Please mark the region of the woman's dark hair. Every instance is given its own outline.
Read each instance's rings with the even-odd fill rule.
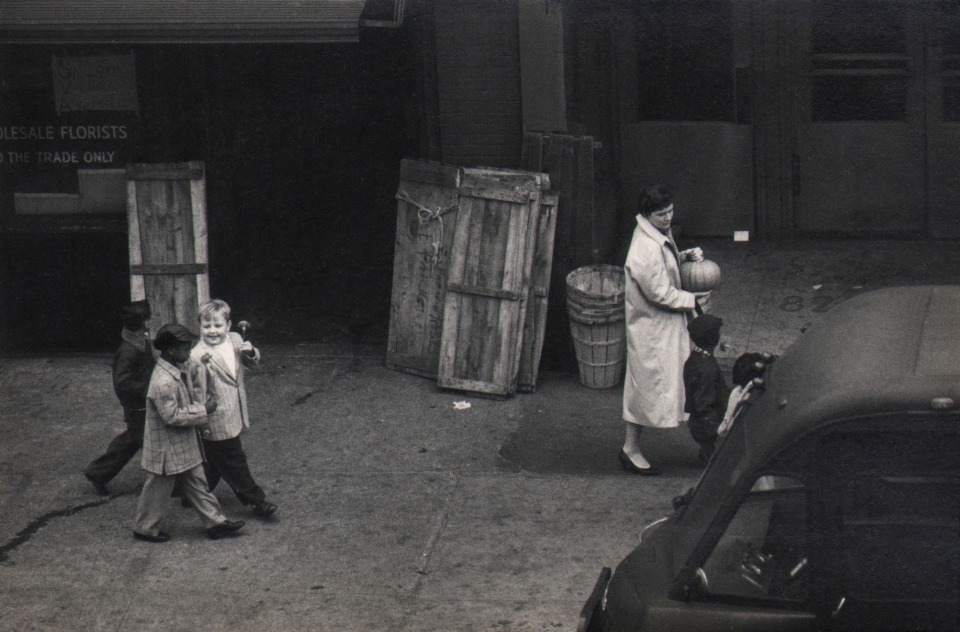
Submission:
[[[765,358],[764,354],[753,352],[746,352],[739,356],[732,367],[732,380],[735,385],[743,387],[753,379],[762,376],[764,370],[756,368],[757,363],[765,364]]]
[[[657,184],[644,187],[641,192],[639,198],[639,213],[645,217],[649,217],[653,212],[668,207],[672,202],[672,194],[666,186],[661,184]]]

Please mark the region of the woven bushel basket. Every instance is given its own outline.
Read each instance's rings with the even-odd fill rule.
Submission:
[[[567,311],[578,365],[580,382],[586,387],[600,389],[614,387],[621,382],[624,374],[626,349],[624,299],[625,288],[623,267],[598,264],[579,268],[567,274]]]

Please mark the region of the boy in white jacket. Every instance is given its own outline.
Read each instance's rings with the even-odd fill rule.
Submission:
[[[203,304],[199,309],[200,340],[191,352],[191,358],[206,366],[207,388],[215,392],[219,406],[202,433],[207,462],[205,469],[210,491],[214,489],[222,477],[243,504],[252,506],[254,514],[266,519],[275,513],[277,506],[267,500],[264,491],[253,478],[240,439],[241,434],[250,424],[244,380],[244,365],[257,365],[260,360],[260,352],[248,341],[243,340],[239,334],[231,332],[230,307],[225,301],[215,299]]]

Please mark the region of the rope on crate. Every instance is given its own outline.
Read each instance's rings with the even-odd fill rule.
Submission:
[[[417,208],[418,220],[420,225],[426,225],[428,222],[436,220],[439,226],[439,230],[432,243],[431,264],[434,265],[438,264],[442,259],[443,225],[442,215],[450,212],[458,208],[458,202],[442,207],[438,206],[435,210],[427,207],[415,201],[401,188],[396,194],[396,198],[405,202]]]

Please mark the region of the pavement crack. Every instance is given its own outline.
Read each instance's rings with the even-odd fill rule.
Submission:
[[[417,571],[420,576],[426,575],[434,550],[445,527],[449,516],[450,507],[459,487],[462,475],[458,473],[453,485],[444,502],[444,504],[436,520],[434,529],[424,548],[424,552],[421,557],[421,562]],[[413,593],[417,592],[420,581],[418,578],[417,586],[415,586]]]
[[[53,519],[71,516],[87,509],[97,507],[111,501],[115,497],[129,494],[132,492],[121,492],[102,499],[48,512],[37,517],[21,530],[8,542],[0,547],[0,563],[4,562],[9,558],[9,554],[17,548],[31,539],[36,533]]]
[[[318,391],[310,391],[299,397],[294,400],[294,405],[302,405]]]

